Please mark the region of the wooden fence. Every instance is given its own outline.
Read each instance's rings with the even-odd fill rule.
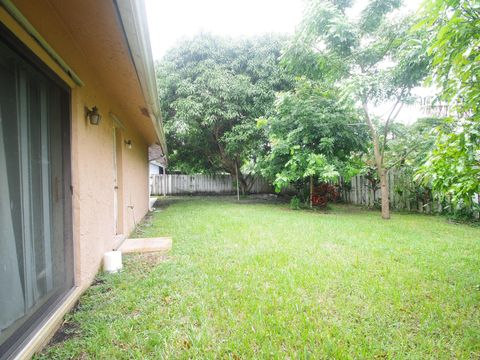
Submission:
[[[236,193],[236,181],[231,175],[205,175],[201,174],[191,175],[161,175],[156,174],[150,176],[150,195],[171,195],[214,194],[223,195]],[[390,205],[393,210],[412,211],[427,213],[438,213],[444,210],[442,204],[423,193],[417,191],[410,176],[399,172],[388,172]],[[371,184],[365,176],[359,175],[352,178],[350,184],[340,187],[341,201],[348,203],[372,207],[380,204],[381,197],[379,188],[374,191]],[[256,177],[249,193],[255,194],[274,193],[274,187],[263,179]],[[281,193],[292,193],[292,187]],[[473,214],[478,218],[478,211]],[[479,194],[475,200],[479,202]]]
[[[230,175],[206,175],[200,174],[192,175],[156,174],[150,176],[150,195],[174,195],[197,194],[232,194],[236,193],[236,183],[235,178]],[[262,179],[257,177],[254,181],[250,190],[251,194],[272,193],[273,189],[272,185]]]
[[[357,175],[351,179],[350,184],[347,184],[341,187],[340,191],[342,202],[371,207],[380,204],[381,198],[380,186],[379,182],[376,189],[373,188],[371,182],[363,175]],[[400,194],[396,193],[395,183],[399,175],[389,172],[387,176],[389,187],[389,191],[390,205],[392,209],[401,210],[424,210],[424,204],[416,198],[412,200],[412,194],[406,191]]]
[[[430,193],[419,191],[410,176],[399,171],[395,172],[388,172],[389,196],[391,209],[403,211],[411,211],[427,213],[439,213],[443,211],[446,204],[444,201],[443,204]],[[381,198],[379,184],[375,192],[372,185],[364,175],[359,175],[352,178],[350,184],[341,188],[341,198],[343,202],[371,207],[376,205],[380,206]],[[479,200],[478,193],[473,200],[478,204]],[[474,211],[474,216],[478,219],[478,212]]]

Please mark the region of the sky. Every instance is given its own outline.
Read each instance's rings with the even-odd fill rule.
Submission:
[[[273,32],[293,34],[302,17],[304,6],[304,0],[145,0],[146,4],[153,55],[154,59],[160,59],[170,47],[175,46],[176,42],[184,37],[191,37],[200,32],[207,32],[215,34],[231,36],[248,36]],[[403,0],[408,9],[416,9],[422,0]],[[357,0],[352,12],[358,12],[364,7],[365,1]]]
[[[301,21],[304,9],[305,0],[145,0],[153,55],[153,59],[159,59],[182,38],[190,38],[199,32],[203,32],[234,37],[239,36],[249,36],[267,33],[280,33],[293,34],[296,28]],[[417,108],[407,107],[400,112],[398,120],[405,123],[409,123],[422,116]],[[367,2],[363,0],[357,0],[349,12],[351,16],[358,16]],[[404,0],[405,11],[413,11],[417,9],[422,0]],[[389,112],[391,103],[376,106],[373,110],[379,116]]]
[[[293,33],[296,25],[300,22],[303,11],[303,0],[146,0],[146,6],[154,60],[161,58],[169,48],[173,47],[177,41],[184,37],[191,37],[200,32],[204,32],[232,36],[248,36],[272,32]]]

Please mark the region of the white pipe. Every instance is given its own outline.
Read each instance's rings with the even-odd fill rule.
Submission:
[[[103,263],[103,267],[105,272],[113,273],[117,272],[123,268],[122,261],[122,252],[117,250],[118,251],[111,251],[107,252],[104,254]]]

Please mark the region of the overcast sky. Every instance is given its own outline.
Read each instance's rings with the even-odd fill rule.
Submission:
[[[232,36],[251,35],[275,32],[293,33],[296,25],[300,21],[303,10],[303,0],[146,0],[146,4],[154,59],[158,59],[182,37],[190,37],[201,31]]]
[[[145,0],[146,4],[153,55],[154,59],[159,59],[182,38],[189,38],[202,31],[220,35],[235,36],[247,36],[268,33],[294,33],[296,27],[301,20],[304,8],[304,0]],[[398,121],[409,123],[422,116],[417,107],[404,107],[398,117]],[[362,0],[357,0],[354,7],[349,12],[351,16],[357,16],[368,1]],[[417,9],[422,0],[404,0],[406,11],[413,11]],[[373,110],[379,117],[390,111],[391,103],[376,106]],[[421,89],[417,89],[423,94],[425,92]]]
[[[293,33],[302,17],[304,6],[304,0],[145,0],[146,4],[154,60],[161,58],[169,48],[175,46],[176,42],[183,37],[191,37],[201,31],[216,34],[234,36],[247,36],[272,32],[287,33]],[[416,9],[421,0],[404,0],[408,8]],[[355,7],[357,11],[364,6],[365,1],[357,0]]]

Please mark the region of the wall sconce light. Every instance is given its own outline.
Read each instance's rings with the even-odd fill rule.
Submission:
[[[128,149],[132,149],[132,141],[130,140],[125,140],[124,142]]]
[[[98,109],[95,105],[92,109],[85,108],[86,110],[86,116],[91,124],[94,125],[99,125],[99,124],[101,120],[101,116],[98,111]]]

